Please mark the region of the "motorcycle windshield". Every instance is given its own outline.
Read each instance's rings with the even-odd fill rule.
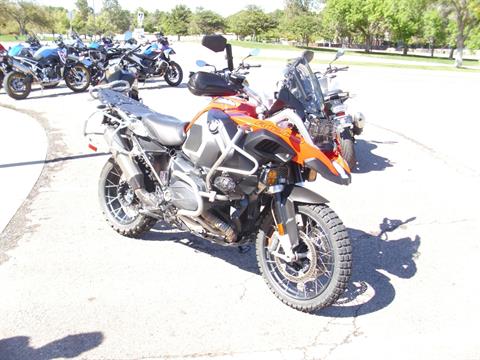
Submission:
[[[19,56],[19,55],[24,48],[24,45],[20,44],[19,44],[15,46],[11,47],[8,53],[9,56]]]
[[[321,114],[323,103],[323,97],[319,83],[317,78],[310,67],[308,61],[303,57],[299,57],[287,66],[286,73],[286,84],[291,93],[302,103],[308,113],[313,114]]]

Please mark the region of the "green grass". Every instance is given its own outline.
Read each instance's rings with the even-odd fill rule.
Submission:
[[[23,36],[15,35],[0,35],[0,42],[23,42],[27,40],[27,36],[21,35]],[[48,37],[44,37],[40,38],[40,41],[43,42],[48,41],[52,41],[56,39],[51,36],[46,36]]]
[[[394,53],[368,53],[361,51],[350,50],[345,52],[348,55],[373,58],[390,60],[409,61],[444,64],[447,65],[453,65],[455,61],[445,58],[424,56],[420,55],[408,54],[406,56]],[[332,53],[336,52],[336,49],[317,48],[307,47],[298,47],[289,45],[275,44],[258,42],[240,41],[234,40],[229,42],[235,46],[250,48],[281,50],[291,50],[308,49],[317,52]],[[464,66],[476,66],[480,65],[479,60],[464,59]],[[422,68],[422,65],[417,66]]]
[[[270,43],[254,42],[248,41],[232,40],[228,42],[234,46],[249,48],[269,49],[282,50],[298,50],[298,48],[294,46],[288,45]]]
[[[17,37],[14,35],[0,35],[0,42],[12,42],[19,41],[17,42],[25,41],[27,37],[25,36],[17,36]]]
[[[463,72],[480,73],[480,70],[476,69],[460,68],[459,69],[452,66],[439,66],[411,64],[386,63],[377,63],[357,61],[337,61],[335,64],[339,66],[341,65],[369,67],[373,67],[377,68],[381,67],[390,68],[410,69],[425,70],[444,71]],[[286,58],[274,57],[263,57],[259,56],[254,58],[259,60],[276,61],[283,62],[286,64],[287,60]],[[313,60],[313,64],[328,64],[328,61],[320,60]]]

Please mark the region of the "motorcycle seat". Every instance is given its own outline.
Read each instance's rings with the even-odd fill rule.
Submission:
[[[167,146],[180,146],[185,142],[186,138],[185,128],[188,123],[180,120],[174,117],[154,112],[143,118],[146,126],[160,143]]]
[[[124,112],[132,115],[142,120],[154,139],[163,145],[168,146],[180,146],[185,142],[186,138],[185,128],[188,123],[174,117],[156,112],[143,104],[117,91],[109,89],[101,89],[98,93],[98,97],[102,103],[111,105],[118,108]]]

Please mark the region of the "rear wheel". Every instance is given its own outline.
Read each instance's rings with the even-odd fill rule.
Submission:
[[[297,208],[297,221],[300,243],[294,251],[298,256],[298,260],[288,262],[272,253],[277,231],[270,216],[257,235],[256,246],[257,261],[261,272],[271,291],[283,302],[291,307],[301,311],[310,312],[326,307],[334,303],[344,292],[351,274],[351,247],[347,232],[343,224],[336,214],[326,205],[302,205]]]
[[[354,137],[350,129],[345,129],[340,135],[340,140],[341,154],[342,156],[349,166],[350,170],[355,169],[357,163],[355,150],[354,143]]]
[[[72,67],[65,69],[64,79],[66,84],[72,91],[77,92],[82,92],[86,90],[90,85],[91,77],[89,70],[81,63],[77,63]]]
[[[173,61],[171,61],[166,71],[164,78],[167,83],[171,86],[177,86],[182,82],[183,78],[183,71],[179,64]]]
[[[123,178],[121,169],[111,157],[102,169],[99,181],[99,198],[100,204],[106,219],[114,230],[123,235],[129,237],[138,237],[152,228],[157,221],[156,219],[139,213],[139,201],[128,184]]]
[[[14,99],[19,100],[27,98],[31,91],[31,79],[24,74],[19,72],[14,71],[9,73],[5,76],[4,83],[4,88],[8,95]]]

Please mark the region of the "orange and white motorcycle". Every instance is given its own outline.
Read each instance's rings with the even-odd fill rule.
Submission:
[[[316,76],[309,69],[307,62],[300,59],[292,74],[299,81],[292,84],[291,93],[279,94],[275,107],[265,108],[258,97],[246,84],[244,74],[249,65],[243,64],[225,76],[206,72],[197,72],[189,79],[188,88],[195,95],[213,97],[212,102],[189,123],[159,113],[113,89],[103,88],[95,90],[95,96],[102,103],[104,138],[112,154],[101,172],[99,184],[100,203],[107,220],[116,231],[126,236],[137,237],[148,231],[159,219],[178,228],[222,245],[235,246],[255,242],[259,270],[273,293],[286,304],[298,310],[310,312],[333,304],[345,290],[351,271],[351,246],[346,229],[323,195],[304,185],[319,175],[341,184],[350,183],[350,170],[338,152],[324,152],[314,145],[302,120],[292,108],[293,92],[306,92],[309,85],[315,89]],[[205,44],[231,55],[231,50],[222,36],[204,38]]]

